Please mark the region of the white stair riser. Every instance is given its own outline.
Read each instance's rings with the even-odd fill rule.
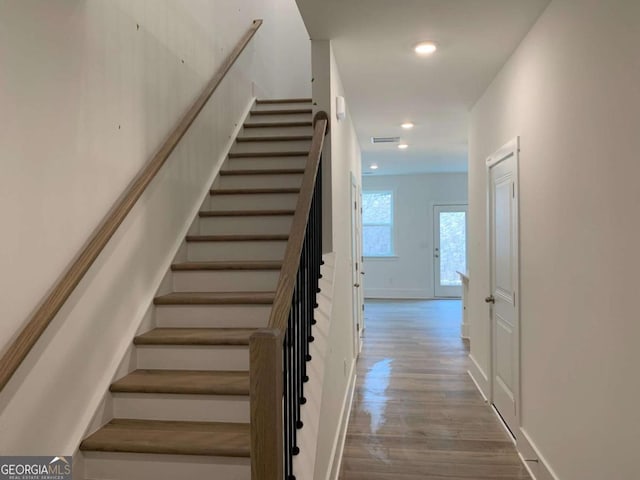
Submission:
[[[288,174],[284,175],[272,174],[260,174],[258,175],[236,175],[222,176],[214,183],[215,187],[224,188],[301,188],[303,174]],[[270,170],[270,168],[260,168],[260,170]]]
[[[245,128],[244,127],[240,135],[245,137],[276,136],[286,136],[309,135],[313,135],[313,129],[311,126],[293,127],[285,127],[277,126],[275,127]]]
[[[274,157],[254,158],[235,158],[227,160],[227,168],[232,170],[277,169],[304,169],[307,161],[307,157]]]
[[[200,218],[199,223],[199,231],[202,235],[225,234],[289,234],[293,217],[293,215],[283,215],[279,216],[259,216],[255,217],[251,216],[241,217],[208,217]]]
[[[236,142],[230,151],[233,153],[241,153],[284,152],[309,152],[311,144],[311,140],[297,140],[295,141],[271,141],[249,142]]]
[[[142,369],[196,370],[222,370],[245,371],[249,370],[249,351],[248,346],[180,346],[140,345],[136,347],[137,361],[137,368]]]
[[[275,103],[258,103],[256,102],[251,111],[277,110],[307,109],[312,109],[312,101],[306,101],[304,102],[297,102]]]
[[[331,306],[330,300],[322,295],[319,295],[317,298],[318,307],[316,308],[315,312],[318,312],[328,318],[331,318],[330,314],[330,310]]]
[[[258,210],[281,209],[295,209],[298,198],[298,193],[288,193],[284,194],[236,194],[232,195],[218,194],[214,194],[210,196],[210,208],[215,211],[220,210]]]
[[[95,452],[83,452],[85,464],[85,478],[93,480],[112,479],[125,480],[157,480],[200,479],[251,480],[250,458],[213,457],[190,455],[162,455]]]
[[[319,279],[319,287],[322,293],[326,296],[330,298],[332,297],[333,291],[331,283],[323,276],[323,278]]]
[[[261,123],[284,122],[308,122],[312,121],[312,114],[281,114],[259,115],[255,115],[251,114],[248,120],[249,123]]]
[[[275,291],[277,284],[280,272],[279,270],[243,270],[239,271],[177,271],[173,272],[173,284],[175,292],[270,292]]]
[[[187,258],[191,261],[206,261],[227,260],[231,261],[240,260],[283,260],[287,242],[285,241],[218,241],[214,242],[189,242],[187,245]]]
[[[259,328],[266,327],[271,310],[271,304],[259,304],[255,305],[165,305],[157,306],[155,310],[155,318],[158,327],[173,328],[226,328]]]
[[[118,418],[152,420],[224,422],[240,423],[250,421],[249,396],[201,395],[149,394],[137,393],[113,393],[113,404],[114,416]]]

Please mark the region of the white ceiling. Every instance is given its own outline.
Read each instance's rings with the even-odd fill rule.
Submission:
[[[549,2],[551,0],[296,0],[311,38],[331,40],[346,93],[347,106],[357,131],[363,154],[363,172],[371,171],[368,166],[375,161],[380,167],[375,174],[404,174],[420,172],[467,171],[467,123],[468,113]],[[371,144],[371,136],[399,136],[411,146],[401,152],[396,146]],[[431,57],[421,58],[414,54],[413,47],[418,41],[436,41],[439,50]],[[416,125],[412,131],[401,130],[400,125],[403,121],[413,121]]]

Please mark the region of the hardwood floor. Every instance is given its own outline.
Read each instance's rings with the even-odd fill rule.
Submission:
[[[366,304],[366,327],[363,348],[357,367],[358,377],[340,475],[340,480],[412,480],[417,479],[444,480],[521,480],[530,478],[518,457],[514,446],[489,406],[485,403],[468,375],[468,347],[460,338],[460,305],[458,301],[440,300],[436,301],[371,301]]]

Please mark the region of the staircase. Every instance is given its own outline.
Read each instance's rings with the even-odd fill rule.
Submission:
[[[257,101],[223,167],[171,267],[172,292],[155,297],[154,328],[134,338],[135,365],[129,374],[114,381],[110,388],[112,399],[112,419],[81,442],[87,480],[114,479],[131,480],[191,478],[250,479],[249,378],[249,338],[254,331],[267,325],[312,137],[311,99],[288,99]]]

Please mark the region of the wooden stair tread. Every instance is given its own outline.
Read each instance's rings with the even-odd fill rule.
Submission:
[[[253,168],[255,169],[239,170],[220,170],[220,175],[224,177],[228,175],[300,175],[304,174],[304,168],[275,168],[271,169],[259,168],[261,169]]]
[[[199,217],[217,217],[250,216],[292,216],[296,212],[293,210],[283,210],[277,209],[275,210],[226,210],[204,211],[199,212]]]
[[[174,292],[154,298],[154,304],[159,305],[239,305],[250,304],[255,305],[272,304],[275,296],[275,292]]]
[[[312,114],[312,108],[302,108],[300,109],[284,109],[262,110],[253,110],[249,113],[252,115],[283,115],[306,114]]]
[[[188,370],[140,370],[134,371],[110,385],[110,392],[127,393],[150,393],[212,395],[249,395],[249,373],[238,371],[210,371]]]
[[[219,456],[234,457],[250,457],[250,432],[249,423],[187,422],[148,420],[114,419],[84,440],[80,446],[80,450],[89,451],[136,453]]]
[[[185,238],[187,242],[224,242],[235,241],[239,242],[260,241],[287,241],[290,235],[286,234],[275,234],[271,235],[265,234],[248,234],[246,235],[237,234],[233,235],[189,235]]]
[[[284,142],[289,141],[308,141],[312,140],[312,135],[291,135],[289,136],[255,136],[239,137],[235,140],[240,143],[255,142],[276,142],[280,141]]]
[[[282,261],[191,261],[193,262],[174,263],[171,267],[172,271],[196,271],[203,270],[207,271],[214,270],[279,270],[282,266]]]
[[[300,188],[240,188],[228,189],[217,188],[209,190],[212,195],[239,195],[262,194],[297,194],[300,192]]]
[[[309,98],[291,98],[289,99],[285,98],[280,99],[257,99],[256,102],[258,104],[276,104],[297,103],[311,103],[313,99]]]
[[[307,122],[304,121],[300,122],[270,122],[252,123],[248,122],[243,125],[244,128],[277,128],[300,127],[312,127],[313,123],[310,121]]]
[[[307,151],[290,151],[272,152],[268,151],[266,152],[251,152],[229,153],[228,156],[230,159],[239,158],[265,158],[288,157],[307,157],[310,153]]]
[[[256,330],[251,328],[155,328],[134,338],[134,345],[249,345],[250,337]]]

